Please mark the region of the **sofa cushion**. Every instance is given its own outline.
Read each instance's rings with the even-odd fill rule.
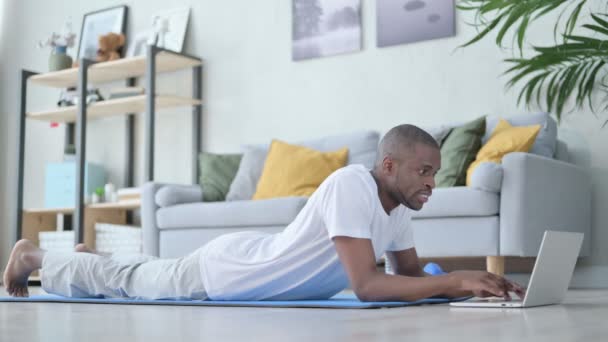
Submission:
[[[178,205],[159,209],[156,214],[159,229],[180,228],[194,228],[215,227],[264,226],[287,225],[293,221],[307,201],[307,197],[287,197],[281,198],[253,201],[203,202]]]
[[[474,257],[500,255],[500,242],[499,216],[486,216],[484,217],[453,217],[441,218],[413,219],[411,226],[414,231],[414,239],[417,253],[419,257]]]
[[[441,168],[436,176],[436,184],[438,188],[457,186],[464,185],[466,178],[466,172],[469,165],[474,159],[481,146],[481,139],[485,130],[485,117],[481,117],[462,126],[454,128],[445,139],[441,147]]]
[[[242,158],[242,154],[216,154],[204,152],[199,155],[200,175],[199,182],[203,191],[203,201],[224,201],[230,186],[235,176]]]
[[[264,168],[253,197],[254,200],[295,196],[310,196],[329,175],[345,165],[348,155],[348,148],[343,148],[333,152],[320,152],[306,147],[288,144],[278,140],[273,141],[265,163]]]
[[[434,189],[432,195],[429,200],[420,211],[413,211],[412,218],[427,218],[450,217],[485,216],[497,215],[499,212],[499,194],[492,192],[488,192],[468,187],[452,187],[450,188],[442,188]]]
[[[348,148],[349,152],[347,164],[362,164],[371,170],[375,161],[376,152],[379,140],[379,133],[374,131],[362,131],[353,133],[299,142],[295,144],[323,152],[328,152],[337,150],[343,148]],[[248,200],[252,198],[263,169],[270,144],[261,144],[259,145],[248,145],[244,146],[244,153],[239,168],[235,177],[226,196],[226,200],[230,201],[239,200]]]
[[[541,155],[546,157],[553,158],[555,154],[557,142],[557,125],[554,119],[547,113],[526,113],[528,114],[523,114],[506,117],[503,118],[514,126],[527,126],[539,124],[541,128],[531,149],[530,148],[530,153]],[[487,142],[498,123],[500,119],[499,117],[492,117],[488,116],[486,122],[486,132],[482,140],[483,144]]]

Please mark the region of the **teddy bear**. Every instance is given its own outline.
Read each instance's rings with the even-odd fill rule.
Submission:
[[[125,43],[125,37],[123,34],[119,34],[110,32],[104,35],[99,36],[98,43],[97,57],[96,60],[97,62],[101,62],[113,60],[118,59],[121,57],[119,52],[121,48]]]
[[[121,57],[119,52],[121,48],[125,43],[125,36],[122,34],[113,33],[109,33],[104,35],[100,35],[98,39],[98,47],[96,59],[97,62],[101,62],[113,60],[118,59]],[[71,67],[77,68],[79,65],[79,61],[75,61]]]

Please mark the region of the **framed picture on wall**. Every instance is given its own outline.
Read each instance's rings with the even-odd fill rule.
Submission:
[[[361,0],[292,0],[292,59],[296,61],[340,54],[361,50]]]
[[[85,14],[83,19],[80,37],[80,41],[76,59],[87,58],[85,59],[95,60],[97,55],[99,36],[112,32],[125,34],[126,28],[127,10],[127,6],[119,6],[96,11]],[[122,57],[123,53],[121,48],[120,54]]]
[[[408,0],[404,1],[392,0],[376,0],[377,28],[377,47],[383,47],[415,42],[451,36],[455,36],[455,7],[454,0],[441,0],[437,1],[419,0]]]

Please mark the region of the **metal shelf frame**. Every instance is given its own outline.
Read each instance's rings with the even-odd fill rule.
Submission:
[[[193,183],[197,183],[200,173],[198,156],[202,149],[202,103],[203,81],[202,76],[203,66],[200,58],[163,49],[150,44],[147,48],[145,71],[144,75],[126,75],[124,78],[129,86],[135,85],[135,77],[140,76],[144,77],[146,100],[144,118],[145,129],[144,134],[144,182],[154,181],[154,175],[155,104],[157,64],[156,56],[161,52],[164,56],[171,54],[191,59],[194,65],[181,68],[183,69],[192,68],[192,98],[198,100],[199,104],[192,105],[192,175]],[[80,243],[84,241],[84,216],[85,212],[84,193],[84,184],[86,153],[86,140],[87,108],[86,101],[80,100],[78,107],[77,120],[75,124],[75,133],[70,132],[74,127],[66,126],[66,143],[73,139],[76,146],[76,191],[73,221],[73,228],[75,232],[75,243]],[[21,238],[23,229],[23,203],[25,148],[27,113],[27,100],[28,80],[37,75],[44,76],[29,70],[21,69],[20,86],[20,108],[18,128],[18,148],[17,214],[15,242]],[[126,118],[126,138],[125,151],[126,161],[125,180],[126,186],[133,186],[134,182],[134,113],[127,113]],[[96,62],[82,58],[79,63],[77,89],[80,99],[86,99],[90,68]],[[167,69],[162,71],[173,71],[178,69]]]

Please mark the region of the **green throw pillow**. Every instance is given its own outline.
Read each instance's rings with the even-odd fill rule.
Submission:
[[[242,154],[215,154],[204,152],[199,155],[199,163],[201,172],[199,182],[202,188],[203,197],[203,201],[224,201],[227,193],[239,167],[242,156]]]
[[[441,146],[441,168],[435,177],[436,187],[449,187],[465,185],[467,170],[470,164],[474,161],[479,150],[482,144],[481,140],[485,133],[486,122],[484,116],[461,126],[454,128],[445,139]]]

